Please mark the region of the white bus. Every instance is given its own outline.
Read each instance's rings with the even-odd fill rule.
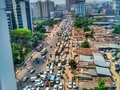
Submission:
[[[46,54],[47,53],[47,49],[45,48],[43,48],[41,52],[41,54],[42,56]]]

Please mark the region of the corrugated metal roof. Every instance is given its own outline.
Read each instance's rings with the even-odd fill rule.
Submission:
[[[96,70],[98,75],[108,76],[112,76],[110,71],[109,68],[105,68],[96,66]]]
[[[105,67],[109,68],[109,64],[106,63],[104,57],[103,58],[102,54],[98,53],[93,53],[94,61],[94,62],[96,66]]]

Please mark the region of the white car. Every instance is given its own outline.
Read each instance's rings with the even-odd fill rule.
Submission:
[[[37,83],[41,82],[38,78],[37,80],[36,78],[35,83]]]
[[[46,56],[42,56],[44,60],[45,58],[46,60]]]
[[[61,75],[61,71],[58,71],[57,74],[58,77],[62,76]]]
[[[33,74],[35,71],[35,69],[31,69],[30,72],[30,74]]]
[[[37,83],[36,82],[35,87],[40,87],[41,85],[40,81],[39,83]]]
[[[58,90],[58,86],[56,85],[54,85],[53,90]]]
[[[25,76],[22,81],[25,82],[30,78],[27,76]]]
[[[35,87],[44,87],[43,81],[41,81],[37,83],[36,82]]]
[[[28,85],[24,88],[22,89],[24,90],[36,90],[31,86],[33,85]]]
[[[47,86],[45,90],[50,90],[49,86],[48,88]]]
[[[43,75],[47,75],[49,73],[45,72],[44,71]]]
[[[77,83],[73,82],[73,88],[76,89],[76,84]]]
[[[40,90],[40,87],[37,87],[36,90]]]
[[[47,66],[46,69],[47,72],[51,71],[50,70],[49,66]]]
[[[50,70],[50,75],[54,74],[53,73],[53,70]]]
[[[30,82],[34,82],[37,78],[38,77],[34,76],[33,77],[32,76],[30,80],[32,81]]]
[[[69,66],[69,61],[67,59],[66,65]]]
[[[59,85],[59,89],[62,90],[63,88],[63,83],[60,83]]]
[[[34,68],[31,66],[27,68],[28,73],[29,72]]]
[[[69,88],[71,89],[73,87],[73,83],[71,82],[69,82],[68,87]]]

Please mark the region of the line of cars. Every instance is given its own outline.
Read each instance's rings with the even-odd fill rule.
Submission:
[[[40,90],[41,88],[45,88],[45,90],[50,90],[50,87],[53,87],[53,90],[58,90],[58,88],[61,90],[63,89],[63,84],[64,83],[60,82],[60,79],[62,75],[60,69],[61,71],[61,67],[62,68],[60,63],[58,63],[58,70],[57,74],[54,74],[54,68],[55,64],[56,63],[52,62],[48,64],[46,68],[46,71],[42,72],[42,71],[38,73],[37,72],[35,76],[28,77],[30,76],[26,76],[23,78],[23,82],[27,82],[28,81],[32,83],[32,85],[28,85],[22,90],[30,90],[28,89],[33,90]],[[30,74],[33,74],[35,71],[36,70],[32,67],[28,67],[28,69],[27,69]]]

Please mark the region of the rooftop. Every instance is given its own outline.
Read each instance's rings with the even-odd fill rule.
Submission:
[[[96,69],[98,76],[112,76],[110,70],[107,68],[100,67],[96,66]]]

